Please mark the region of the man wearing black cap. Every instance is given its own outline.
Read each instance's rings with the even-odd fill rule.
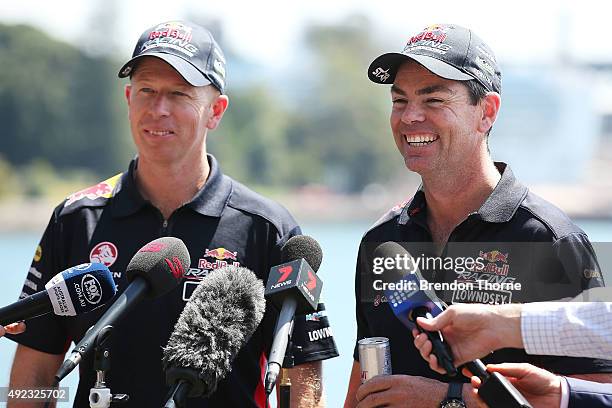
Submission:
[[[247,267],[265,282],[271,266],[280,264],[280,248],[291,237],[301,232],[293,217],[281,206],[255,193],[222,173],[216,159],[206,151],[207,132],[218,126],[227,107],[225,60],[221,49],[207,30],[189,22],[173,21],[154,26],[144,32],[137,43],[132,59],[121,68],[119,76],[131,78],[125,90],[131,131],[138,153],[127,171],[70,196],[56,208],[39,245],[21,295],[32,295],[60,270],[85,262],[103,262],[111,271],[120,291],[128,285],[125,272],[127,264],[140,247],[161,236],[175,236],[185,241],[191,256],[191,265],[185,273],[185,281],[160,299],[144,300],[132,309],[113,329],[110,340],[111,369],[107,374],[106,383],[113,393],[128,393],[130,407],[159,407],[164,405],[168,393],[161,364],[162,351],[182,309],[199,282],[215,269],[230,265]],[[72,341],[76,343],[104,312],[105,308],[89,314],[71,317],[48,315],[28,321],[26,333],[11,337],[19,343],[11,375],[11,387],[16,389],[49,386]],[[266,407],[263,379],[277,311],[268,306],[262,323],[236,358],[228,378],[219,382],[217,390],[211,397],[190,399],[187,406],[208,407]],[[296,368],[291,369],[294,406],[317,406],[321,401],[321,360],[338,355],[332,337],[308,341],[307,331],[325,329],[328,321],[320,304],[319,319],[296,316],[293,336]],[[86,356],[79,365],[80,379],[74,406],[89,406],[88,395],[96,380],[91,356]]]
[[[445,260],[421,269],[422,274],[430,283],[447,284],[434,289],[448,303],[509,303],[556,299],[575,295],[590,287],[604,285],[594,251],[585,233],[576,226],[556,207],[533,194],[516,180],[507,164],[493,161],[488,150],[487,139],[501,106],[501,73],[492,50],[471,30],[452,24],[431,25],[410,38],[402,52],[385,54],[375,59],[369,68],[368,75],[373,82],[391,85],[392,105],[390,123],[394,140],[407,168],[421,175],[422,186],[412,199],[390,210],[363,237],[358,255],[355,292],[356,296],[357,339],[380,336],[389,338],[392,375],[377,377],[360,385],[359,347],[355,346],[354,360],[345,407],[455,407],[478,406],[471,393],[467,392],[467,379],[445,377],[429,369],[412,343],[411,331],[401,323],[387,304],[388,297],[397,293],[381,291],[381,272],[373,269],[372,249],[384,241],[402,242],[420,260]],[[598,381],[611,381],[612,361],[549,356],[533,357],[517,350],[504,349],[494,353],[484,362],[528,362],[560,374],[581,374],[583,378]],[[474,261],[468,266],[463,263],[469,256]],[[406,290],[404,300],[410,301],[412,295]],[[509,285],[500,288],[492,284]]]

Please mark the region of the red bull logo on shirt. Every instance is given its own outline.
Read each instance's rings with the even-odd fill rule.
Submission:
[[[222,247],[211,249],[206,248],[203,258],[200,258],[198,264],[198,268],[209,270],[217,269],[229,265],[240,266],[240,262],[237,262],[237,258],[238,252],[230,251]],[[210,260],[205,258],[213,258],[216,260],[211,262]],[[228,261],[233,261],[231,263]]]
[[[485,260],[489,262],[499,262],[508,263],[508,257],[509,253],[503,253],[497,250],[494,250],[489,252],[485,252],[479,251],[479,256]]]
[[[69,196],[66,201],[65,206],[69,206],[76,202],[85,198],[90,200],[94,200],[101,197],[108,198],[112,197],[112,193],[114,188],[122,174],[121,173],[100,183],[77,192]]]
[[[204,257],[213,257],[219,260],[224,260],[228,259],[233,260],[237,260],[237,252],[233,252],[226,249],[222,247],[211,250],[207,249],[205,251]]]

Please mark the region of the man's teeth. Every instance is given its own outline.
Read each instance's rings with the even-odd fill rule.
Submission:
[[[428,145],[436,141],[438,138],[437,136],[429,135],[413,135],[409,136],[405,136],[407,143],[411,146],[419,147]]]
[[[149,133],[155,136],[165,136],[174,132],[170,131],[167,131],[167,130],[165,131],[149,131]]]

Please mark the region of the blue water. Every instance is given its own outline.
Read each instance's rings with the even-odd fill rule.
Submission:
[[[329,407],[342,406],[352,363],[352,351],[355,339],[354,300],[354,284],[355,259],[360,238],[368,227],[368,222],[363,223],[333,223],[307,224],[303,226],[304,233],[315,237],[320,243],[323,249],[324,257],[319,273],[324,283],[323,295],[338,348],[342,356],[324,362],[324,385]],[[9,304],[17,298],[39,237],[37,233],[17,234],[0,234],[0,257],[3,261],[0,291],[0,305]],[[593,242],[612,242],[612,221],[583,221],[578,223],[589,235]],[[0,339],[0,387],[8,383],[10,367],[15,347],[14,343],[6,339]],[[75,393],[78,380],[78,375],[76,370],[63,381],[61,385],[70,387],[72,397]],[[610,272],[606,270],[608,283],[612,282]],[[58,407],[70,407],[69,403],[59,403]]]

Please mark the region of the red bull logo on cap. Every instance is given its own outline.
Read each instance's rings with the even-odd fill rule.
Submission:
[[[78,201],[85,198],[92,200],[103,197],[104,198],[108,198],[112,197],[112,193],[115,186],[120,178],[122,174],[121,173],[96,185],[87,188],[77,192],[69,196],[66,201],[65,206],[69,206]]]
[[[408,47],[415,43],[422,40],[443,43],[447,36],[446,31],[448,30],[448,26],[436,25],[431,25],[426,27],[422,32],[415,36],[411,37],[406,45]]]
[[[149,35],[149,40],[155,39],[161,37],[170,37],[180,39],[187,43],[191,42],[192,36],[192,28],[183,24],[180,22],[168,22],[158,25]]]

